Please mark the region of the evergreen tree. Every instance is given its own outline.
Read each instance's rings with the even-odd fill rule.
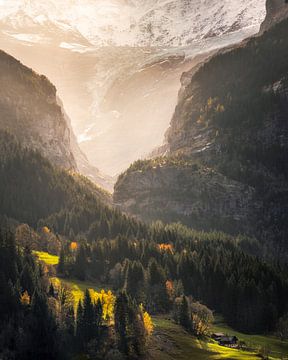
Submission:
[[[84,281],[86,278],[87,262],[86,257],[86,253],[84,245],[81,244],[81,245],[76,255],[75,270],[75,274],[78,279],[82,281]]]
[[[164,271],[162,267],[158,264],[156,260],[152,258],[149,263],[148,270],[148,280],[149,284],[148,297],[148,307],[151,313],[160,312],[164,312],[168,311],[169,307],[169,298],[168,293],[166,287],[166,279]]]
[[[84,297],[83,306],[83,338],[85,343],[88,343],[95,335],[95,325],[94,318],[95,320],[94,311],[94,306],[93,306],[89,290],[87,289],[86,289]]]
[[[94,320],[95,328],[97,329],[97,333],[99,334],[99,330],[102,324],[103,318],[103,307],[100,299],[99,298],[94,306]]]
[[[126,272],[125,287],[125,289],[129,295],[133,298],[139,303],[143,303],[145,300],[145,275],[144,270],[142,265],[139,261],[135,261],[133,262],[129,262],[128,268]]]
[[[180,325],[184,327],[187,330],[191,330],[191,316],[187,299],[185,295],[183,295],[182,298],[179,311],[179,321]]]
[[[59,262],[57,266],[57,272],[60,274],[65,274],[65,251],[63,246],[62,245],[59,257]]]
[[[48,295],[51,297],[55,297],[55,290],[53,285],[51,281],[49,288]]]
[[[76,337],[79,350],[80,349],[82,349],[84,345],[84,327],[85,327],[83,315],[83,307],[82,302],[80,299],[78,304],[77,311],[76,330]]]
[[[27,348],[27,353],[23,352],[19,348],[19,359],[35,359],[52,360],[57,358],[58,350],[57,333],[57,329],[55,321],[50,311],[44,294],[36,290],[32,299],[31,311],[25,332],[26,342],[24,348]]]
[[[115,316],[114,314],[115,330],[119,351],[126,355],[129,355],[129,341],[128,326],[129,322],[128,315],[129,317],[128,310],[128,298],[125,292],[121,292],[117,297],[116,299],[115,306]]]

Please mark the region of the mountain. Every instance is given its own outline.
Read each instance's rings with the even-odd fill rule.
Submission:
[[[67,169],[76,170],[77,166],[76,161],[70,147],[71,137],[70,130],[64,118],[61,107],[57,104],[56,89],[45,76],[40,76],[24,66],[14,58],[1,51],[0,54],[0,68],[1,94],[0,98],[1,114],[0,125],[2,129],[8,130],[17,136],[24,145],[34,149],[39,149],[49,159],[57,165]]]
[[[238,31],[244,28],[250,29],[251,33],[258,27],[259,21],[264,15],[264,0],[253,0],[232,1],[226,0],[220,3],[216,1],[204,2],[200,0],[191,1],[187,0],[164,0],[148,1],[138,0],[130,1],[116,0],[78,1],[65,0],[60,2],[55,0],[39,1],[24,0],[20,1],[15,0],[10,4],[2,4],[3,17],[7,17],[14,28],[19,24],[30,25],[34,28],[36,24],[42,29],[53,22],[56,27],[65,28],[63,30],[80,34],[96,46],[110,45],[123,46],[184,46],[190,44],[196,40],[217,36]]]
[[[59,46],[66,43],[77,44],[79,48],[83,47],[84,48],[90,45],[89,41],[78,31],[70,25],[68,23],[50,19],[44,14],[40,14],[34,17],[28,14],[25,10],[19,9],[11,17],[11,13],[8,17],[0,18],[0,27],[5,34],[12,38],[14,38],[27,43],[36,43],[38,42],[50,44],[54,44]]]
[[[288,13],[287,2],[286,0],[271,0],[266,2],[266,17],[264,21],[261,26],[260,33],[262,33],[278,22],[288,17]]]
[[[78,147],[75,136],[71,127],[70,120],[65,113],[62,104],[57,96],[56,87],[44,76],[40,76],[32,70],[23,65],[17,60],[1,50],[0,55],[0,82],[1,86],[0,95],[0,109],[1,113],[0,122],[0,129],[6,130],[15,135],[23,145],[31,149],[38,150],[55,165],[75,172],[79,169],[101,186],[108,187],[105,179],[98,170],[89,165],[88,160]]]
[[[287,209],[288,172],[286,157],[288,144],[287,113],[288,92],[287,39],[288,20],[284,19],[270,27],[267,31],[238,45],[222,50],[200,65],[182,76],[182,84],[176,109],[166,136],[168,153],[166,157],[136,162],[119,178],[115,187],[114,198],[115,202],[127,211],[142,217],[147,220],[158,218],[166,221],[179,220],[193,227],[201,229],[216,229],[237,233],[241,232],[259,237],[266,246],[267,254],[276,253],[283,257],[283,249],[287,252],[287,227],[284,219]],[[267,13],[266,24],[271,14]]]
[[[113,177],[126,169],[132,161],[144,157],[161,144],[176,105],[181,75],[216,49],[238,42],[257,31],[265,13],[264,0],[250,1],[226,1],[223,5],[215,1],[122,1],[118,0],[92,1],[22,1],[10,1],[0,5],[0,39],[2,48],[38,72],[45,75],[55,84],[66,111],[70,119],[80,147],[92,165]]]

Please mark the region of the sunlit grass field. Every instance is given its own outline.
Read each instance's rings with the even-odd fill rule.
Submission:
[[[274,336],[254,335],[243,334],[232,329],[225,323],[222,317],[217,316],[212,330],[214,332],[222,332],[226,334],[232,334],[238,337],[240,340],[245,342],[248,346],[253,348],[262,347],[267,347],[271,352],[270,358],[281,358],[288,359],[288,341],[282,341]]]
[[[256,353],[237,350],[220,346],[215,342],[208,339],[200,340],[192,336],[186,332],[179,326],[173,323],[173,322],[162,317],[153,317],[153,321],[155,326],[155,334],[156,340],[151,342],[149,351],[152,359],[159,360],[173,360],[171,359],[184,360],[196,359],[202,360],[223,359],[254,360],[259,359]]]
[[[258,349],[262,348],[266,348],[270,350],[269,360],[288,360],[288,341],[282,341],[277,338],[272,336],[256,335],[249,335],[238,332],[229,327],[220,316],[217,316],[211,331],[214,332],[222,332],[225,334],[234,335],[238,337],[240,341],[244,341],[249,348],[253,349],[253,351],[245,351],[219,346],[217,342],[209,339],[200,340],[192,336],[186,332],[179,326],[172,321],[162,316],[157,316],[152,319],[156,328],[149,349],[150,358],[157,360],[188,360],[192,359],[201,360],[233,359],[244,360],[259,360]],[[51,282],[57,285],[61,283],[66,284],[71,290],[74,300],[75,310],[81,298],[83,299],[85,290],[87,289],[99,292],[103,289],[108,290],[108,286],[100,286],[94,282],[90,281],[80,281],[76,279],[65,279],[57,277],[52,277]],[[35,251],[34,253],[42,261],[49,265],[57,265],[59,261],[59,257],[43,252],[39,252]]]
[[[59,256],[48,254],[50,253],[38,251],[33,251],[33,252],[39,259],[39,260],[44,262],[45,264],[50,265],[57,265],[59,261]]]
[[[245,341],[247,345],[251,346],[251,351],[232,349],[218,345],[218,343],[208,338],[200,340],[190,335],[172,321],[162,316],[155,316],[153,320],[155,327],[155,334],[156,340],[151,342],[150,347],[150,351],[152,359],[158,360],[173,360],[171,359],[184,360],[196,359],[203,360],[222,359],[255,360],[260,359],[258,352],[259,348],[264,347],[268,348],[272,351],[269,356],[269,360],[281,360],[288,359],[288,341],[284,342],[272,336],[252,335],[246,335],[233,330],[223,323],[222,319],[218,317],[212,329],[213,332],[221,332],[237,336],[241,341]]]
[[[54,278],[51,278],[52,283],[57,286],[61,283],[67,285],[71,290],[74,300],[75,307],[77,307],[79,300],[83,300],[86,289],[92,290],[98,292],[99,292],[103,289],[106,290],[106,288],[104,287],[100,287],[94,283],[89,281],[81,281],[74,279],[65,279],[57,277],[52,277]]]

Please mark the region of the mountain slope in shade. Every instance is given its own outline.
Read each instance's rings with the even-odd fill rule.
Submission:
[[[0,52],[0,79],[1,87],[0,102],[1,110],[0,125],[2,129],[7,130],[16,135],[25,146],[39,150],[53,163],[64,168],[73,170],[77,169],[76,161],[70,147],[71,139],[71,135],[70,130],[64,118],[61,107],[57,104],[56,89],[45,76],[40,76],[20,63],[14,58],[3,52]]]
[[[114,201],[127,211],[140,216],[148,220],[161,219],[168,222],[178,220],[198,229],[216,229],[225,231],[255,235],[264,243],[268,255],[276,252],[279,257],[286,257],[288,252],[287,238],[288,230],[285,218],[287,211],[288,176],[287,161],[288,137],[287,119],[288,89],[288,45],[287,41],[288,19],[284,19],[259,36],[249,39],[238,45],[220,51],[196,69],[183,75],[182,84],[177,106],[167,134],[168,156],[163,158],[137,162],[120,177],[115,187]]]
[[[275,24],[288,17],[288,12],[287,1],[285,0],[268,0],[266,4],[266,17],[264,21],[261,26],[260,32],[262,33],[267,30]]]
[[[0,128],[8,131],[16,136],[21,142],[25,146],[39,151],[54,164],[63,168],[73,171],[78,171],[78,168],[97,183],[106,188],[111,189],[111,185],[107,184],[105,179],[98,170],[89,165],[88,161],[79,148],[72,130],[69,119],[65,113],[61,102],[57,97],[56,89],[45,76],[40,76],[32,70],[23,65],[17,60],[1,50],[0,55]]]
[[[46,75],[56,86],[67,113],[70,119],[80,147],[91,163],[105,173],[115,176],[128,167],[131,162],[144,157],[163,142],[163,136],[168,126],[177,102],[181,74],[199,62],[195,57],[198,53],[205,57],[210,52],[227,45],[238,42],[257,31],[265,11],[264,1],[231,1],[219,4],[215,1],[122,1],[118,0],[76,1],[22,1],[9,1],[7,10],[0,6],[2,17],[0,24],[0,39],[3,49],[37,71]]]

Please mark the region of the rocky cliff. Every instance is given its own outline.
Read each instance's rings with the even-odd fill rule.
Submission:
[[[61,100],[58,98],[56,88],[45,76],[41,76],[36,73],[22,64],[17,60],[3,51],[0,51],[0,129],[7,130],[18,138],[23,145],[39,151],[54,164],[69,170],[78,171],[103,188],[110,190],[112,189],[112,180],[108,179],[100,173],[98,169],[90,165],[86,157],[81,151],[78,145],[70,123],[70,119],[66,114]]]
[[[16,135],[19,140],[26,146],[38,150],[53,163],[64,168],[73,170],[77,169],[76,162],[70,147],[71,137],[71,132],[65,120],[61,106],[57,103],[56,89],[45,76],[40,76],[20,63],[16,59],[1,51],[0,58],[0,128],[8,131]]]
[[[250,39],[235,47],[224,49],[197,68],[182,76],[182,85],[177,106],[167,134],[168,157],[136,163],[120,177],[115,187],[114,199],[122,208],[147,220],[161,219],[165,221],[180,220],[193,227],[246,233],[257,236],[279,253],[285,248],[288,230],[285,219],[288,206],[288,168],[287,161],[288,139],[288,41],[287,37],[288,21],[284,19],[268,29],[257,37]]]
[[[288,4],[287,0],[268,0],[266,4],[266,17],[260,28],[260,33],[262,33],[267,30],[272,26],[284,19],[288,17]]]

